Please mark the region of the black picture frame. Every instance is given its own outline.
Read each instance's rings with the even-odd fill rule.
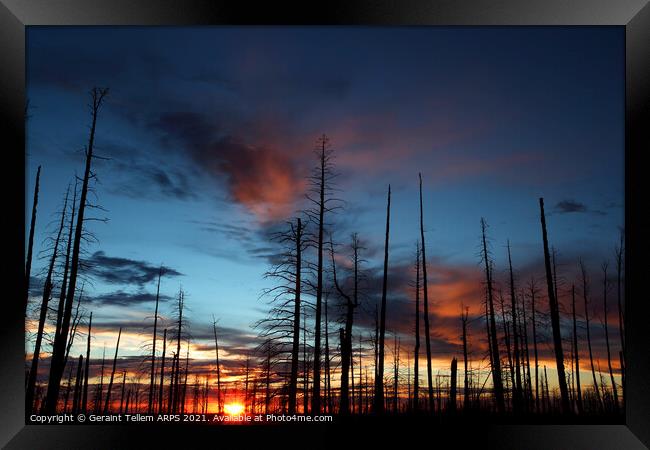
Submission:
[[[497,26],[536,25],[620,26],[626,29],[626,87],[625,214],[627,246],[626,251],[626,371],[627,387],[625,425],[515,425],[487,424],[479,429],[466,429],[461,425],[424,428],[403,422],[371,427],[360,425],[345,443],[363,442],[364,448],[373,438],[383,443],[402,434],[394,428],[412,428],[407,433],[432,440],[432,446],[446,438],[459,445],[481,442],[481,447],[541,449],[635,449],[650,446],[650,356],[643,282],[646,275],[649,225],[644,213],[648,179],[643,162],[644,149],[650,149],[650,7],[647,0],[612,1],[604,0],[538,0],[523,2],[517,0],[431,1],[350,0],[338,2],[305,2],[302,7],[291,4],[210,1],[205,0],[0,0],[0,114],[0,138],[2,142],[2,186],[6,205],[2,212],[2,227],[5,231],[1,272],[7,281],[0,323],[0,445],[8,449],[73,448],[127,448],[133,446],[164,448],[174,446],[193,447],[194,439],[204,439],[216,446],[221,437],[240,439],[244,448],[252,447],[253,436],[267,447],[277,443],[290,448],[292,432],[299,430],[310,448],[331,444],[341,438],[335,424],[273,426],[254,430],[244,427],[224,427],[116,425],[24,425],[24,309],[20,299],[24,288],[25,186],[24,118],[25,110],[25,27],[32,25],[234,25],[257,24],[294,25],[446,25]]]

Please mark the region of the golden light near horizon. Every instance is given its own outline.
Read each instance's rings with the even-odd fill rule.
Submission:
[[[245,407],[243,404],[237,403],[230,403],[224,405],[224,411],[227,415],[234,416],[242,414],[244,411]]]

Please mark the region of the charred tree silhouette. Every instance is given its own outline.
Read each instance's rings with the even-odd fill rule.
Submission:
[[[25,271],[25,287],[24,306],[27,307],[29,296],[29,289],[31,273],[31,269],[33,250],[33,244],[36,221],[38,201],[40,181],[41,166],[39,164],[37,171],[33,201],[29,236]],[[30,409],[31,411],[31,404]]]
[[[415,337],[414,360],[413,396],[412,406],[415,412],[419,411],[419,362],[420,340],[420,265],[421,255],[420,244],[418,241],[416,249],[416,270],[415,293]]]
[[[355,308],[359,306],[358,299],[359,265],[360,260],[359,253],[361,247],[356,233],[353,233],[351,246],[353,253],[353,290],[352,297],[345,292],[341,287],[338,281],[333,243],[330,237],[330,250],[333,278],[334,284],[338,293],[345,301],[345,328],[342,333],[341,350],[341,365],[340,398],[340,414],[348,414],[350,411],[350,397],[349,382],[350,370],[352,362],[352,334]]]
[[[96,391],[94,403],[94,410],[95,414],[99,414],[101,411],[101,407],[103,396],[103,382],[105,362],[105,344],[103,350],[102,359],[100,377],[100,381],[98,385],[96,385]]]
[[[81,389],[82,369],[83,365],[83,355],[79,355],[79,361],[78,359],[77,369],[73,399],[72,414],[76,414],[79,410],[80,397]]]
[[[158,398],[158,412],[159,414],[163,412],[163,398],[164,380],[165,362],[165,358],[167,338],[167,329],[164,329],[163,338],[163,347],[161,356],[160,378]]]
[[[105,403],[104,408],[104,414],[107,414],[109,410],[112,390],[118,355],[120,338],[121,338],[122,326],[119,329],[118,335],[113,362],[109,383],[106,395]]]
[[[222,391],[221,388],[221,372],[219,354],[219,348],[217,332],[216,323],[214,316],[213,317],[213,330],[215,345],[216,366],[217,378],[217,404],[219,413],[223,413]]]
[[[176,340],[176,350],[172,365],[172,382],[170,388],[170,399],[168,400],[171,404],[172,410],[172,414],[177,414],[179,404],[180,358],[183,324],[184,296],[185,295],[183,290],[179,288],[178,300],[176,308],[177,315]]]
[[[150,415],[153,411],[154,392],[155,384],[155,354],[156,350],[157,334],[158,311],[160,294],[160,286],[163,269],[162,264],[159,269],[156,295],[154,317],[154,323],[152,341],[151,366],[150,373],[150,380],[148,404],[148,412]]]
[[[468,356],[467,333],[467,325],[469,312],[469,308],[466,308],[464,313],[461,314],[462,328],[462,343],[463,347],[464,369],[464,387],[463,410],[468,411],[470,407],[470,393],[468,363]]]
[[[603,274],[603,303],[604,321],[603,326],[605,334],[606,348],[607,352],[608,368],[612,385],[612,391],[614,403],[614,407],[617,412],[619,408],[617,389],[613,373],[608,327],[608,317],[607,294],[609,289],[609,285],[607,276],[608,264],[604,263],[602,266]]]
[[[617,285],[617,304],[618,308],[619,330],[621,349],[619,357],[620,363],[621,377],[623,396],[621,403],[623,410],[625,409],[626,392],[625,379],[625,366],[624,362],[625,348],[624,317],[624,311],[622,301],[622,287],[624,246],[624,232],[621,228],[620,235],[620,242],[616,252]]]
[[[577,323],[576,319],[575,296],[575,285],[572,285],[572,307],[573,329],[573,346],[575,365],[575,376],[577,393],[576,404],[577,410],[579,414],[583,413],[582,393],[581,390],[580,373],[579,350],[578,346]]]
[[[499,305],[501,310],[503,331],[507,357],[508,363],[508,367],[510,374],[510,383],[513,388],[513,393],[514,395],[515,381],[515,371],[512,354],[509,329],[510,325],[506,318],[506,312],[504,300],[501,290],[499,290]],[[508,379],[506,376],[506,392],[508,389]]]
[[[56,414],[61,379],[64,369],[64,359],[69,330],[71,315],[79,268],[80,249],[83,231],[84,218],[87,201],[88,187],[90,178],[95,176],[91,172],[91,166],[93,155],[95,133],[98,114],[103,101],[108,92],[107,89],[94,88],[91,92],[92,103],[91,107],[92,119],[89,140],[86,150],[86,160],[83,180],[79,203],[70,270],[69,287],[67,291],[64,311],[59,334],[55,336],[54,342],[46,401],[46,414]]]
[[[624,322],[624,312],[622,302],[622,278],[623,266],[624,244],[624,233],[621,229],[620,236],[620,243],[616,250],[617,287],[617,301],[618,309],[619,329],[621,348],[624,354],[625,352],[625,345]]]
[[[522,402],[523,398],[522,393],[522,387],[520,361],[520,350],[519,346],[520,340],[518,330],[518,320],[517,305],[515,293],[515,285],[512,264],[510,243],[508,239],[507,245],[509,269],[509,282],[511,302],[511,316],[513,327],[513,346],[514,354],[515,376],[515,381],[513,399],[513,404],[515,412],[520,411],[522,407]]]
[[[587,335],[587,339],[590,361],[594,391],[600,409],[602,409],[603,405],[600,394],[595,372],[595,368],[593,358],[590,329],[590,325],[588,301],[588,279],[586,269],[582,261],[579,262],[581,272],[583,287],[582,291],[583,295],[585,314],[585,318]]]
[[[543,244],[548,294],[555,355],[558,375],[558,382],[560,389],[562,412],[566,413],[570,412],[570,405],[565,373],[560,326],[559,308],[554,283],[554,278],[551,270],[551,266],[548,242],[543,198],[539,198]]]
[[[289,387],[289,400],[288,411],[290,415],[296,413],[296,405],[298,377],[299,352],[300,332],[301,300],[301,286],[303,239],[304,227],[300,218],[296,218],[296,227],[291,227],[295,243],[295,265],[294,298],[293,331],[292,342],[291,365],[291,373]]]
[[[311,407],[313,413],[318,415],[321,411],[321,332],[323,285],[324,261],[323,257],[325,225],[325,214],[333,211],[331,203],[336,200],[331,197],[332,189],[331,185],[334,176],[331,160],[331,151],[329,147],[327,136],[322,135],[318,142],[319,146],[318,153],[318,164],[309,178],[311,188],[306,199],[313,205],[306,213],[318,229],[316,246],[317,254],[317,264],[316,271],[317,281],[316,285],[315,326],[313,360],[313,381]]]
[[[189,372],[189,356],[190,344],[190,340],[188,337],[187,343],[187,347],[185,363],[184,376],[182,387],[181,398],[181,414],[185,414],[186,399],[187,387],[187,383]]]
[[[374,413],[382,414],[384,410],[384,348],[386,321],[386,303],[387,289],[388,267],[388,255],[390,219],[391,188],[389,184],[388,189],[387,204],[386,227],[385,235],[384,258],[383,272],[382,295],[380,317],[379,342],[378,347],[378,366],[375,383]]]
[[[530,365],[530,353],[529,349],[528,326],[526,307],[525,294],[523,290],[521,292],[522,306],[522,314],[519,316],[523,318],[522,332],[520,334],[523,339],[523,348],[525,360],[525,383],[524,390],[526,403],[525,406],[527,411],[530,411],[530,406],[532,399],[532,385]]]
[[[539,403],[539,368],[538,349],[537,342],[536,319],[536,306],[535,302],[537,290],[534,277],[531,277],[529,285],[529,293],[531,301],[531,314],[533,342],[535,373],[535,410],[538,414],[540,412]]]
[[[119,413],[122,414],[123,412],[124,401],[125,397],[126,377],[126,370],[124,370],[123,373],[123,377],[121,389]]]
[[[482,217],[481,221],[482,237],[482,250],[485,267],[487,296],[489,312],[489,337],[491,352],[491,367],[497,410],[500,414],[505,411],[505,404],[501,374],[500,355],[499,351],[494,307],[491,264],[487,247],[486,229],[487,225],[486,221]]]
[[[54,337],[59,336],[62,324],[65,307],[65,300],[67,292],[67,285],[73,238],[73,233],[75,222],[76,206],[77,194],[78,180],[75,176],[75,181],[73,199],[71,211],[71,216],[69,221],[68,234],[66,248],[66,253],[63,274],[60,290],[60,292],[57,313],[56,327]]]
[[[85,367],[84,378],[83,397],[82,404],[82,410],[86,415],[87,411],[88,389],[89,372],[90,360],[91,340],[92,324],[92,311],[90,314],[89,321],[87,339],[86,363]]]
[[[423,306],[425,341],[427,360],[428,399],[430,411],[432,411],[433,406],[433,379],[431,361],[431,353],[430,332],[429,315],[428,292],[427,264],[426,255],[426,247],[424,234],[423,213],[422,184],[422,180],[421,173],[419,173],[419,190],[420,212],[420,232],[422,260],[423,288]]]
[[[31,368],[29,372],[28,386],[26,392],[26,402],[25,407],[26,414],[31,415],[32,411],[36,381],[37,377],[41,346],[45,324],[47,318],[48,306],[53,287],[52,277],[54,272],[56,259],[58,255],[58,249],[65,222],[65,216],[68,202],[69,188],[66,194],[62,211],[60,225],[56,236],[45,282],[43,290],[38,328],[32,360]],[[40,174],[40,166],[39,168],[39,176]]]
[[[329,335],[329,328],[328,305],[328,298],[329,294],[326,294],[324,304],[325,328],[325,371],[326,393],[326,411],[331,414],[332,408],[332,397],[331,374],[331,362],[330,358]]]
[[[449,396],[448,411],[450,414],[454,414],[456,411],[457,382],[457,359],[454,357],[451,362],[451,370],[450,368],[451,373],[450,390]]]

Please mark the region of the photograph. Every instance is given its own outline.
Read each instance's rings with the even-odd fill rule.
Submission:
[[[626,65],[626,28],[609,26],[411,26],[30,26],[25,29],[25,180],[24,399],[26,424],[144,424],[279,426],[288,423],[413,420],[434,424],[625,424],[626,400]]]

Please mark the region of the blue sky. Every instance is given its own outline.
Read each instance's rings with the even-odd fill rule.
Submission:
[[[27,187],[30,197],[37,165],[43,166],[36,244],[44,243],[74,172],[81,173],[89,123],[88,92],[95,85],[111,88],[98,122],[96,152],[111,159],[94,163],[99,179],[94,191],[110,222],[90,224],[99,242],[86,248],[89,259],[100,251],[116,265],[130,259],[140,269],[164,264],[183,275],[163,279],[163,293],[172,297],[182,284],[194,327],[208,326],[214,312],[223,326],[251,334],[250,325],[265,314],[266,304],[258,298],[270,282],[262,277],[275,250],[265,232],[292,218],[304,204],[305,176],[316,161],[312,152],[321,133],[329,136],[339,174],[337,185],[347,207],[332,217],[335,241],[346,243],[350,232],[358,231],[367,248],[367,269],[380,268],[387,184],[392,184],[391,267],[409,267],[418,233],[417,174],[423,172],[428,255],[434,268],[431,283],[439,286],[440,325],[453,307],[460,311],[459,298],[446,298],[446,273],[474,273],[478,268],[479,219],[487,218],[498,275],[505,269],[505,243],[510,239],[518,277],[542,276],[538,197],[545,197],[551,243],[558,249],[562,273],[568,285],[574,280],[576,260],[582,256],[594,273],[604,259],[612,260],[624,209],[624,33],[615,27],[531,28],[236,27],[156,28],[122,27],[29,27],[27,35],[27,84],[29,101]],[[151,302],[127,302],[133,294],[154,292],[155,283],[112,283],[96,276],[86,295],[98,298],[85,307],[107,323],[124,323],[136,328],[152,310]],[[110,293],[124,293],[120,306],[100,299]],[[471,306],[481,301],[470,289],[460,299]],[[402,284],[389,286],[396,302],[404,297]],[[367,290],[375,293],[382,286],[369,284]]]

